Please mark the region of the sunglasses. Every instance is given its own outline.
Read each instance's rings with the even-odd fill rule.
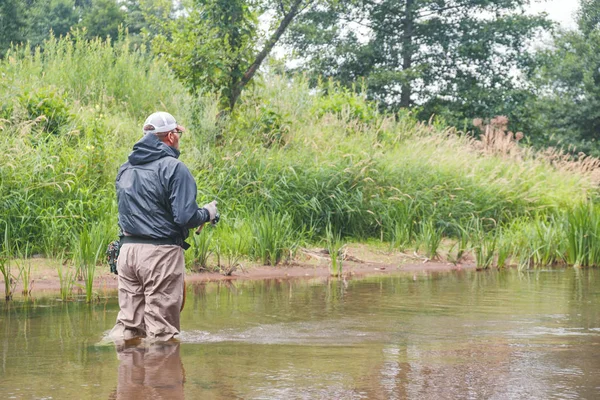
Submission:
[[[183,135],[184,131],[179,129],[176,129],[170,132],[175,133],[179,136],[177,137],[181,138]]]

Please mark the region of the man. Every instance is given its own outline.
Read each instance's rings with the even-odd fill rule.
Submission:
[[[116,180],[119,217],[119,225],[124,234],[117,264],[118,274],[118,294],[120,310],[116,324],[110,334],[115,341],[146,337],[154,341],[168,341],[180,332],[180,314],[184,290],[184,249],[190,246],[185,242],[190,229],[214,220],[217,213],[216,201],[207,204],[202,208],[198,207],[196,201],[197,186],[186,165],[179,161],[179,142],[184,130],[168,112],[156,112],[149,116],[143,126],[144,136],[135,144],[127,162],[120,167]]]

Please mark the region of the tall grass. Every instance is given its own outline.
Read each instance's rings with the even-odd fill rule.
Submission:
[[[116,224],[114,182],[116,171],[140,136],[141,123],[151,111],[168,110],[191,129],[181,142],[182,158],[198,181],[199,202],[210,201],[218,193],[220,207],[237,228],[223,223],[210,235],[193,238],[193,253],[187,260],[204,268],[215,258],[225,269],[248,257],[273,266],[289,255],[300,242],[320,243],[328,237],[327,226],[348,241],[374,239],[387,241],[391,247],[402,250],[417,243],[431,259],[437,255],[444,236],[458,241],[455,259],[463,257],[467,238],[463,233],[472,219],[496,222],[484,225],[469,241],[482,267],[518,260],[521,265],[568,263],[582,266],[598,265],[600,255],[594,240],[598,233],[594,196],[598,181],[595,160],[568,160],[554,152],[536,153],[500,129],[488,131],[482,141],[437,123],[420,123],[407,114],[393,115],[382,113],[360,93],[345,90],[330,82],[312,88],[306,78],[269,75],[246,92],[235,114],[218,120],[214,97],[191,97],[161,61],[125,41],[113,44],[98,40],[86,41],[77,33],[65,39],[50,38],[41,51],[25,47],[16,49],[0,62],[0,102],[1,149],[0,220],[5,221],[11,234],[10,258],[17,247],[56,258],[63,251],[76,259],[80,275],[93,280],[99,243],[94,244],[90,229],[99,223],[110,229]]]
[[[57,273],[59,278],[60,292],[60,296],[62,301],[66,301],[70,299],[72,295],[72,290],[75,280],[75,270],[71,268],[65,264],[65,258],[63,252],[58,258],[57,269]]]
[[[31,262],[29,258],[30,255],[29,250],[29,244],[26,244],[24,252],[18,246],[16,250],[17,257],[15,260],[19,273],[17,280],[21,280],[22,284],[22,293],[25,297],[31,294],[32,286],[33,283],[31,279]]]
[[[77,279],[83,280],[86,297],[86,302],[92,302],[94,295],[93,286],[96,269],[101,254],[103,254],[111,238],[111,229],[104,223],[99,223],[92,226],[85,226],[75,239],[75,251],[74,258],[76,267],[75,272]]]
[[[435,221],[431,219],[421,221],[419,237],[418,236],[419,247],[423,247],[426,257],[430,259],[438,259],[438,251],[442,241],[443,233],[441,228],[437,226]]]
[[[9,235],[8,224],[5,227],[2,243],[2,247],[0,253],[0,272],[2,276],[4,282],[5,296],[5,301],[11,300],[13,295],[14,289],[16,285],[16,279],[14,279],[11,268],[11,251]]]
[[[243,256],[248,254],[249,250],[251,233],[249,228],[243,220],[234,220],[220,223],[214,235],[214,245],[213,250],[217,259],[217,265],[223,275],[230,275],[241,267],[241,261]]]
[[[204,227],[200,233],[192,236],[189,241],[192,247],[185,252],[186,264],[189,269],[200,271],[209,269],[209,259],[213,251],[212,245],[213,229],[210,227]]]
[[[343,270],[343,250],[345,245],[340,232],[336,232],[334,228],[329,224],[326,228],[326,246],[328,253],[330,257],[330,272],[332,276],[342,276]]]
[[[12,276],[10,266],[10,260],[4,255],[0,255],[0,272],[2,276],[4,284],[5,300],[7,301],[12,299],[13,291],[14,288],[12,284]]]
[[[286,213],[282,214],[278,213],[265,213],[252,219],[253,243],[252,251],[255,257],[264,265],[277,265],[285,256],[289,257],[296,247],[295,238],[296,234],[294,231],[292,218]]]
[[[497,248],[497,231],[487,231],[485,228],[485,221],[479,219],[475,219],[470,226],[471,230],[471,236],[470,241],[472,244],[477,269],[484,270],[493,266]]]
[[[595,205],[587,203],[568,211],[565,216],[564,229],[566,233],[566,241],[567,247],[565,253],[565,257],[568,263],[577,267],[596,266],[600,266],[600,209]]]

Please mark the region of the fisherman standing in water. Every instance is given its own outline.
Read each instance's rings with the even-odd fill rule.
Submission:
[[[184,250],[190,246],[185,242],[190,230],[214,220],[217,214],[216,200],[199,208],[196,202],[197,186],[190,172],[183,162],[179,161],[179,142],[184,130],[170,113],[156,112],[149,116],[143,126],[144,136],[135,144],[127,162],[121,166],[117,174],[116,183],[119,217],[119,225],[124,234],[117,264],[118,274],[118,297],[120,309],[115,326],[109,335],[115,340],[128,340],[145,337],[154,341],[167,341],[180,333],[180,313],[184,296]]]

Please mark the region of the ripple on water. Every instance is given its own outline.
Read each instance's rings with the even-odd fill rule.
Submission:
[[[240,342],[258,344],[293,344],[332,345],[344,345],[387,340],[387,336],[379,332],[372,332],[358,328],[354,321],[339,320],[341,321],[317,321],[271,324],[264,324],[244,330],[228,329],[216,332],[198,331],[185,331],[180,334],[180,341],[187,343]]]
[[[598,333],[591,331],[594,329],[588,329],[577,327],[552,327],[537,326],[526,329],[513,331],[512,330],[511,335],[515,337],[530,337],[553,336],[583,336],[598,335]]]

